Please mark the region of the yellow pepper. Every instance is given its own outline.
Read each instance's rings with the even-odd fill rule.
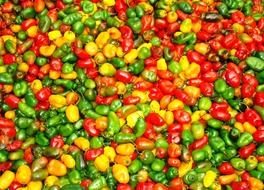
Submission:
[[[104,76],[111,76],[115,75],[116,71],[115,67],[111,64],[109,63],[104,63],[99,69],[99,73]]]
[[[38,27],[36,26],[31,26],[31,27],[27,29],[27,32],[28,36],[33,38],[36,37],[38,31]]]
[[[200,120],[200,118],[204,116],[206,113],[206,111],[202,110],[198,110],[194,112],[191,117],[192,118],[192,122]]]
[[[119,57],[124,57],[125,53],[123,51],[122,47],[117,47],[116,55]]]
[[[101,155],[95,159],[94,164],[98,170],[102,172],[106,172],[110,165],[109,164],[109,160],[107,156],[103,154]]]
[[[125,144],[121,144],[116,147],[116,151],[118,154],[128,156],[134,153],[135,149],[134,145],[131,143],[127,143]]]
[[[67,154],[63,154],[61,157],[61,161],[64,163],[67,168],[74,168],[75,166],[75,161],[73,157],[71,155]]]
[[[158,101],[154,100],[152,102],[151,100],[150,106],[151,112],[153,112],[158,113],[160,110],[160,105]]]
[[[132,92],[132,96],[136,96],[140,98],[140,103],[144,104],[150,100],[147,94],[146,93],[141,91],[136,90]]]
[[[243,123],[237,122],[235,122],[234,127],[238,129],[240,132],[240,133],[244,133],[245,130],[242,124]]]
[[[132,162],[131,158],[128,156],[121,155],[117,155],[115,158],[115,162],[116,164],[120,164],[125,166],[129,166]]]
[[[61,47],[64,43],[66,43],[70,41],[63,37],[59,37],[61,38],[57,38],[54,42],[54,43],[57,47]]]
[[[239,37],[241,39],[242,43],[249,43],[253,41],[253,38],[246,33],[242,33]]]
[[[60,71],[50,70],[49,73],[49,78],[55,80],[59,78],[60,78],[61,74],[61,72]]]
[[[124,166],[120,164],[115,164],[113,167],[112,172],[114,176],[114,177],[119,183],[123,183],[125,184],[129,182],[129,175],[127,167]]]
[[[151,14],[154,10],[153,6],[150,4],[146,2],[140,2],[138,5],[142,7],[144,10],[146,15],[147,14]]]
[[[187,163],[183,162],[183,164],[182,162],[179,168],[179,177],[183,177],[184,175],[188,173],[188,170],[189,172],[192,168],[193,162],[192,157],[191,160]]]
[[[120,39],[121,37],[121,32],[115,27],[111,27],[113,28],[109,28],[107,31],[109,32],[111,38],[114,39]]]
[[[12,32],[17,33],[20,31],[21,31],[21,25],[15,24],[13,25],[11,25],[10,28],[12,31]]]
[[[55,40],[61,37],[62,37],[62,35],[60,31],[59,30],[55,30],[48,33],[49,40]]]
[[[112,44],[106,44],[103,48],[103,53],[106,58],[110,59],[116,56],[116,52],[117,50],[116,46],[115,46]]]
[[[204,186],[207,188],[211,186],[215,180],[217,176],[217,175],[214,171],[210,170],[209,169],[206,173],[204,178],[203,181]]]
[[[107,6],[114,6],[115,4],[115,0],[103,0],[103,4],[105,4]]]
[[[123,82],[117,81],[115,84],[115,85],[117,88],[118,89],[117,94],[125,94],[127,90],[126,91],[126,86]]]
[[[65,165],[60,161],[55,159],[53,159],[48,163],[47,167],[48,173],[55,176],[63,176],[67,174],[67,169]]]
[[[97,37],[95,41],[99,48],[103,48],[103,46],[107,44],[107,43],[110,38],[110,34],[107,32],[101,32]]]
[[[85,50],[90,56],[94,56],[98,51],[98,47],[95,42],[90,42],[85,45]]]
[[[252,177],[249,178],[249,182],[250,184],[252,189],[254,189],[259,190],[264,188],[264,185],[262,181],[256,178]]]
[[[66,74],[62,73],[61,72],[61,77],[62,79],[66,79],[73,80],[77,78],[77,73],[74,71],[71,72]]]
[[[169,111],[173,111],[178,109],[182,109],[184,107],[184,103],[180,100],[179,99],[175,99],[168,104],[168,109]]]
[[[157,113],[165,120],[166,110],[161,110]]]
[[[144,115],[142,111],[136,111],[132,113],[127,116],[127,125],[131,127],[132,128],[134,127],[139,117],[144,117]]]
[[[210,47],[208,43],[196,43],[194,47],[194,50],[204,55],[208,53],[210,49]]]
[[[73,42],[75,39],[75,33],[71,31],[67,31],[65,32],[63,37],[67,40],[71,42]]]
[[[114,159],[116,155],[115,149],[114,148],[109,146],[105,146],[104,149],[104,155],[107,156],[110,162],[114,162]]]
[[[6,111],[5,114],[5,118],[10,119],[15,119],[15,117],[16,115],[14,110],[8,110],[10,111]]]
[[[42,89],[42,83],[39,79],[35,79],[30,85],[30,87],[34,94],[35,92],[35,95],[38,91]]]
[[[173,112],[169,111],[166,111],[165,116],[165,122],[169,125],[173,123],[174,121],[174,117]]]
[[[191,97],[195,98],[199,98],[200,94],[200,88],[193,86],[188,86],[184,88],[184,92],[185,92]]]
[[[173,23],[177,21],[178,17],[177,13],[174,11],[170,11],[167,15],[167,19],[168,23]]]
[[[200,31],[202,27],[201,22],[199,21],[192,24],[192,31],[196,33]]]
[[[7,71],[7,67],[5,66],[0,66],[0,73],[5,73]]]
[[[189,66],[189,64],[190,64],[188,59],[187,56],[183,56],[181,57],[179,62],[181,66],[183,71],[187,70]]]
[[[22,62],[18,64],[18,70],[22,72],[27,72],[29,69],[29,65],[27,64],[28,63]]]
[[[257,130],[255,127],[248,122],[245,122],[244,124],[243,122],[243,126],[246,132],[248,132],[252,134],[256,132]]]
[[[148,172],[145,170],[143,169],[139,171],[137,177],[138,182],[146,182],[148,178]]]
[[[196,63],[195,64],[194,62],[190,64],[187,70],[185,70],[185,77],[188,79],[196,78],[199,74],[200,72],[200,65]]]
[[[124,57],[125,62],[130,63],[131,64],[135,62],[138,55],[138,51],[135,49],[133,49],[129,51]]]
[[[67,101],[66,103],[66,98],[61,95],[51,95],[49,98],[49,102],[51,105],[52,106],[57,109],[62,107],[66,105]]]
[[[0,176],[0,189],[3,190],[8,188],[11,184],[15,178],[15,174],[11,171],[7,170]]]
[[[49,176],[45,179],[45,186],[51,187],[52,186],[59,180],[59,178],[53,175]]]
[[[39,50],[40,54],[46,57],[50,57],[54,52],[56,48],[56,46],[52,44],[53,45],[47,46],[41,46]]]
[[[188,18],[184,20],[180,26],[180,31],[184,33],[188,33],[191,32],[192,27],[192,23],[191,19]]]
[[[28,184],[30,182],[31,178],[31,170],[29,166],[27,165],[21,165],[17,170],[16,175],[16,179],[19,183],[24,184]]]
[[[234,23],[232,26],[233,29],[235,33],[243,33],[244,31],[244,26],[238,23]]]
[[[87,150],[90,148],[90,144],[89,140],[83,137],[79,137],[75,139],[74,142],[75,145],[82,150],[86,151]]]
[[[7,85],[4,85],[4,91],[5,93],[9,93],[13,91],[13,85],[9,84],[5,84]]]
[[[164,58],[160,58],[157,62],[157,70],[161,70],[166,71],[167,69],[167,64]]]
[[[17,41],[16,37],[9,35],[3,35],[2,38],[5,43],[7,40],[10,40],[14,42],[15,43],[17,43]]]
[[[30,190],[41,190],[42,188],[42,182],[40,181],[32,181],[27,185],[27,189]]]
[[[75,105],[69,105],[66,109],[66,116],[69,121],[69,122],[74,123],[78,121],[80,117],[78,107]]]

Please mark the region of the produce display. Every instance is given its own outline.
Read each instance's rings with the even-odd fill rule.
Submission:
[[[258,0],[186,0],[0,0],[0,190],[173,190],[264,190],[264,171],[264,0]]]

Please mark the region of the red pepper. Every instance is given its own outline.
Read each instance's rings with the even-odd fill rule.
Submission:
[[[27,148],[24,152],[24,158],[27,162],[29,164],[33,162],[34,158],[33,153],[32,155],[32,151],[31,148],[32,150],[31,146]]]
[[[5,2],[2,6],[2,12],[5,13],[11,13],[14,6],[15,5],[11,2]]]
[[[209,72],[204,73],[202,76],[203,81],[207,82],[211,82],[211,83],[217,80],[218,78],[219,77],[217,72],[213,71],[209,71]]]
[[[159,29],[166,29],[166,28],[168,24],[166,20],[164,19],[155,19],[155,27],[157,27]]]
[[[223,48],[222,44],[220,44],[222,43],[216,40],[210,40],[209,45],[210,43],[210,47],[214,50],[217,51]]]
[[[233,190],[246,190],[250,189],[250,187],[249,183],[248,183],[244,181],[241,181],[237,182],[232,182],[231,186]]]
[[[161,159],[166,157],[167,156],[167,152],[166,149],[159,147],[161,148],[157,148],[156,151],[156,157]]]
[[[50,142],[50,147],[54,147],[61,148],[64,146],[64,141],[62,136],[60,135],[56,135],[58,136],[53,137]]]
[[[18,108],[18,105],[21,100],[16,96],[12,94],[9,94],[9,95],[5,97],[5,103],[9,106],[13,108]],[[1,123],[0,125],[1,127]]]
[[[193,78],[189,80],[188,81],[188,85],[191,86],[200,87],[200,84],[204,81],[200,78]],[[207,75],[206,77],[208,77]]]
[[[152,89],[153,85],[151,82],[146,81],[142,80],[144,81],[139,81],[134,84],[134,88],[137,90],[144,91],[148,91],[146,90]]]
[[[124,0],[116,0],[115,5],[114,7],[117,12],[121,11],[122,10],[126,10],[127,9],[127,5]]]
[[[9,119],[3,118],[0,117],[0,129],[3,128],[1,129],[6,128],[14,128],[15,125],[13,121]]]
[[[36,64],[32,64],[34,63],[31,61],[33,60],[29,61],[28,62],[29,66],[30,65],[28,72],[27,71],[28,74],[37,76],[39,71],[39,69],[37,65]],[[32,63],[29,63],[29,62],[32,62]]]
[[[208,136],[205,134],[202,138],[197,140],[190,145],[189,146],[188,148],[192,150],[200,149],[208,143]]]
[[[182,180],[182,178],[178,177],[173,179],[169,182],[169,190],[182,190],[184,188],[184,184]]]
[[[19,188],[23,187],[23,185],[16,181],[13,181],[9,187],[7,187],[11,190],[15,190]]]
[[[153,16],[149,15],[145,15],[141,18],[142,28],[141,33],[145,33],[144,32],[151,29],[151,27],[153,20]]]
[[[96,78],[99,74],[98,69],[96,68],[90,68],[86,70],[86,73],[87,77],[92,79]]]
[[[136,189],[137,190],[147,190],[154,189],[154,187],[155,183],[153,182],[141,182],[137,184]]]
[[[15,139],[17,140],[15,140],[10,144],[8,144],[6,148],[9,152],[14,151],[16,151],[21,148],[21,147],[23,143],[23,141],[19,140]]]
[[[189,98],[188,94],[182,90],[180,89],[176,89],[175,92],[175,97],[180,100],[184,102],[185,104]]]
[[[16,56],[12,54],[6,54],[4,55],[3,56],[3,60],[4,64],[13,64],[15,62],[16,58]]]
[[[118,184],[117,189],[118,190],[132,190],[132,187],[128,184]]]
[[[180,10],[176,10],[177,16],[178,14],[179,19],[183,20],[187,19],[189,15],[184,13],[184,12]]]
[[[25,31],[32,26],[37,25],[37,21],[35,19],[31,18],[30,19],[24,20],[21,24],[21,29]]]
[[[225,77],[226,81],[231,87],[236,88],[240,86],[240,77],[238,73],[237,73],[233,70],[227,69],[225,73]]]
[[[218,170],[221,174],[226,175],[232,174],[236,171],[235,170],[232,165],[228,162],[225,162],[221,164],[221,165],[218,169]]]
[[[4,162],[0,164],[0,172],[3,172],[10,169],[12,166],[12,162],[7,162],[9,161],[5,162]]]
[[[165,123],[164,119],[157,113],[151,112],[153,113],[151,113],[145,118],[146,122],[150,123],[156,126],[163,126]]]
[[[180,143],[181,137],[181,133],[179,132],[171,132],[170,134],[169,132],[167,139],[168,143]]]
[[[264,28],[264,18],[260,18],[257,25],[259,29],[259,30],[263,30]]]
[[[132,39],[133,37],[133,32],[131,28],[129,26],[125,25],[123,27],[122,25],[119,29],[121,33],[123,39]]]
[[[181,162],[178,158],[168,158],[168,161],[167,161],[170,166],[177,167],[178,168],[180,166]]]
[[[183,125],[182,125],[178,123],[172,123],[174,124],[170,124],[168,127],[168,133],[175,132],[182,132],[183,130]]]
[[[146,124],[146,129],[143,135],[145,137],[149,139],[154,139],[156,135],[155,130],[153,125],[148,122]]]
[[[262,130],[258,129],[253,135],[254,140],[259,143],[264,143],[264,130]]]
[[[244,12],[238,11],[234,11],[236,12],[232,13],[231,18],[234,23],[236,23],[243,24],[245,21],[245,17],[243,13]]]
[[[213,66],[211,62],[206,61],[202,63],[201,62],[200,68],[201,66],[201,72],[204,73],[211,71]]]
[[[254,88],[256,88],[258,85],[258,80],[253,75],[249,74],[243,74],[242,78],[242,82],[245,84],[249,84],[250,85]]]
[[[256,105],[260,105],[258,106],[264,107],[264,92],[256,92],[254,98],[254,104]]]
[[[136,104],[140,102],[140,97],[136,96],[127,96],[129,97],[125,97],[123,100],[123,104],[126,105],[132,104]]]
[[[238,152],[241,158],[245,159],[249,157],[256,149],[256,145],[253,143],[252,143],[248,145],[241,148],[240,148]]]
[[[163,55],[163,49],[161,47],[153,46],[152,46],[150,50],[151,50],[152,57],[158,59],[162,57]]]
[[[130,83],[132,81],[132,77],[133,77],[130,73],[122,70],[117,70],[116,75],[115,73],[115,78],[120,81],[126,83]]]
[[[189,61],[192,62],[196,62],[194,63],[200,64],[204,62],[206,60],[205,56],[204,56],[197,52],[192,50],[188,50],[190,51],[187,51],[186,55],[187,55]]]
[[[240,113],[238,113],[235,117],[236,121],[241,122],[239,123],[244,123],[246,121],[245,116],[246,115],[242,112]]]
[[[86,58],[88,59],[82,59],[84,60],[80,59],[77,61],[77,65],[81,68],[93,68],[94,67],[94,63],[91,58]]]
[[[85,152],[85,160],[94,160],[99,156],[104,153],[104,149],[103,148],[99,148],[97,149],[90,149]]]
[[[149,98],[153,100],[160,100],[163,96],[163,94],[159,88],[157,88],[153,87],[152,89],[151,87],[149,94]]]
[[[163,93],[166,95],[172,95],[174,94],[176,89],[174,84],[170,81],[168,80],[166,80],[162,79],[164,80],[159,80],[158,85],[159,88],[162,92]]]
[[[225,36],[223,41],[222,44],[225,48],[229,49],[233,47],[236,42],[237,39],[235,34],[231,33],[229,34],[228,34]]]
[[[115,100],[118,99],[118,95],[116,94],[112,96],[108,96],[104,98],[104,104],[109,105]]]
[[[128,53],[132,48],[133,50],[134,44],[133,40],[129,38],[125,38],[124,40],[123,38],[122,44],[122,48],[125,53]]]
[[[207,41],[211,39],[211,35],[207,32],[203,31],[200,31],[196,33],[198,39],[202,41]]]
[[[262,125],[263,121],[262,123],[262,118],[260,116],[255,110],[251,109],[248,109],[244,112],[246,120],[251,124],[254,126],[258,126],[257,127]]]
[[[85,118],[84,122],[83,123],[83,127],[87,132],[90,136],[99,136],[100,132],[100,131],[95,128],[96,124],[94,119],[90,118]]]
[[[215,110],[211,110],[211,114],[213,118],[218,119],[223,121],[227,121],[231,119],[231,115],[229,114],[227,110],[219,109],[213,109]]]
[[[48,100],[52,93],[51,94],[51,89],[49,87],[45,87],[43,88],[36,93],[36,96],[37,100],[42,101],[44,101]]]
[[[81,182],[81,186],[85,188],[87,190],[89,186],[92,182],[93,181],[89,179],[85,179]]]
[[[180,24],[177,22],[172,23],[168,24],[167,30],[168,34],[173,34],[178,30],[180,29]],[[171,48],[170,46],[169,48]]]
[[[35,106],[35,110],[48,110],[50,106],[50,105],[49,101],[39,101],[37,105]]]
[[[164,71],[162,70],[158,70],[157,73],[158,77],[161,79],[172,81],[174,76],[173,73],[168,70]],[[172,87],[175,89],[175,86]]]
[[[243,172],[242,176],[241,174],[242,181],[248,181],[250,177],[250,176],[249,172],[245,171],[246,172]]]
[[[182,124],[186,124],[190,122],[191,122],[191,116],[189,112],[182,110],[177,110],[173,112],[175,120],[179,123]]]
[[[63,64],[61,60],[62,59],[57,59],[53,58],[50,63],[51,69],[55,71],[61,71]]]
[[[83,59],[88,59],[89,57],[89,55],[84,49],[80,48],[76,48],[75,50],[75,54],[78,58]]]

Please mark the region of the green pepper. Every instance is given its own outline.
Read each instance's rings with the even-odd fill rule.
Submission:
[[[8,152],[5,150],[0,150],[0,163],[2,163],[8,160]]]
[[[254,51],[252,55],[255,57],[259,58],[263,60],[264,60],[264,51]]]
[[[19,150],[9,153],[8,159],[12,161],[17,160],[23,159],[24,155],[24,151],[20,149]]]
[[[214,84],[214,85],[216,92],[220,93],[224,93],[226,90],[228,86],[226,83],[226,81],[222,79],[217,79]]]
[[[69,63],[65,63],[62,68],[62,73],[66,74],[71,73],[74,69],[74,67],[73,69],[74,65]]]
[[[263,107],[259,106],[255,105],[257,106],[254,106],[254,109],[258,112],[262,119],[264,119],[264,111]]]
[[[79,35],[83,33],[84,29],[84,24],[80,21],[78,21],[73,24],[73,28],[72,29],[74,33],[79,34]]]
[[[74,84],[74,82],[70,80],[66,79],[56,79],[54,82],[54,84],[59,85],[61,85],[67,89],[69,89],[73,88]]]
[[[213,128],[216,129],[217,129],[221,128],[222,124],[223,123],[219,120],[212,118],[210,118],[207,122],[207,124],[208,126]]]
[[[204,135],[204,126],[199,122],[197,121],[193,123],[191,129],[194,139],[201,139]]]
[[[27,128],[31,125],[33,124],[34,120],[29,118],[23,117],[19,117],[21,118],[17,118],[15,121],[17,127],[22,128],[22,129]]]
[[[48,146],[49,144],[49,139],[46,137],[45,136],[43,132],[38,132],[40,133],[37,133],[35,140],[37,144],[39,144],[41,146]]]
[[[103,116],[96,113],[96,112],[92,110],[89,110],[85,112],[85,117],[89,117],[95,119],[95,120],[100,117],[101,117]],[[112,125],[111,127],[113,127]]]
[[[258,161],[255,157],[251,155],[252,156],[249,156],[246,160],[246,171],[250,171],[254,169],[258,166]]]
[[[28,117],[30,117],[34,118],[36,114],[35,115],[35,110],[31,107],[26,104],[27,103],[22,102],[21,101],[18,105],[19,110]]]
[[[189,14],[193,13],[194,9],[193,8],[190,4],[190,3],[182,1],[183,2],[178,2],[177,4],[180,10],[187,14]]]
[[[119,119],[115,112],[111,111],[110,111],[108,115],[108,129],[107,127],[108,134],[112,136],[120,131],[121,126],[120,125]]]
[[[126,14],[129,19],[130,18],[137,17],[136,11],[134,9],[129,7],[128,9],[127,7]]]
[[[258,147],[256,151],[258,155],[263,156],[264,156],[264,144],[262,144],[259,146]]]
[[[134,159],[136,160],[133,160],[131,164],[128,168],[129,173],[131,174],[135,174],[140,170],[141,170],[143,166],[141,161],[138,159]]]
[[[218,167],[221,165],[224,159],[224,154],[222,153],[215,153],[217,154],[213,154],[212,160],[211,160],[213,164],[217,166]]]
[[[105,116],[109,114],[110,110],[110,107],[106,105],[100,104],[102,105],[97,105],[95,108],[96,113],[101,115],[105,115]]]
[[[195,172],[200,173],[204,173],[208,171],[210,168],[211,170],[212,164],[210,161],[205,161],[201,162],[197,163],[197,164],[195,168]]]
[[[212,137],[214,138],[210,137],[209,140],[209,144],[212,148],[214,151],[219,152],[219,151],[223,152],[225,149],[225,143],[221,138],[217,136],[218,137]]]
[[[59,128],[59,133],[64,137],[68,137],[69,136],[74,132],[74,128],[73,128],[72,124],[68,123],[65,125],[60,125]]]
[[[147,165],[153,163],[153,162],[155,158],[154,153],[153,155],[152,151],[148,150],[144,150],[139,157],[141,161],[144,165]],[[158,169],[162,168],[158,166]],[[163,164],[164,163],[160,164],[163,165]],[[154,165],[153,167],[155,167]]]
[[[107,184],[109,189],[110,187],[110,190],[112,190],[116,189],[117,181],[114,177],[112,172],[112,168],[109,168],[107,171]]]
[[[137,17],[132,17],[134,18],[129,18],[126,23],[129,27],[130,26],[134,33],[135,32],[137,34],[141,32],[142,28],[142,24],[140,19]]]
[[[59,155],[60,157],[61,151],[59,148],[55,147],[46,147],[42,150],[44,151],[42,152],[44,156],[51,158],[57,158]]]
[[[225,100],[229,99],[233,99],[234,98],[235,90],[234,88],[230,87],[228,87],[224,93],[222,93],[223,98],[227,99]]]
[[[150,173],[149,171],[149,176],[154,182],[161,183],[161,182],[166,180],[166,176],[163,172],[159,172],[151,171]]]
[[[263,172],[256,170],[252,170],[249,172],[251,176],[258,179],[263,181],[264,179],[264,172]]]
[[[26,94],[28,89],[27,84],[27,82],[23,80],[19,80],[21,81],[17,81],[14,85],[14,86],[13,90],[15,95],[19,97],[20,97]]]
[[[97,149],[102,147],[103,145],[103,139],[100,137],[92,137],[90,140],[90,145],[92,149]]]
[[[107,20],[107,19],[110,15],[110,13],[109,12],[105,10],[103,10],[95,12],[92,16],[93,19],[98,20],[103,20],[103,21]]]
[[[25,140],[27,136],[27,134],[25,130],[24,129],[20,129],[17,131],[16,138],[19,140]]]
[[[184,182],[189,185],[193,183],[197,180],[197,173],[193,170],[190,171],[185,175],[183,177]]]
[[[68,62],[76,62],[78,60],[77,56],[73,53],[71,52],[69,53],[65,56],[62,58],[62,61],[63,63]]]
[[[56,115],[48,119],[46,123],[45,123],[47,127],[52,127],[57,125],[61,123],[60,122],[61,119],[59,115]]]
[[[135,128],[134,127],[135,131],[134,132],[136,137],[139,137],[143,135],[146,129],[146,122],[143,118],[139,118],[136,123]]]
[[[204,161],[206,159],[206,155],[207,153],[203,150],[201,149],[197,149],[199,150],[194,150],[192,153],[193,160],[196,162]]]
[[[63,186],[59,189],[64,190],[85,190],[85,188],[78,184],[68,184]]]
[[[168,70],[172,72],[172,73],[179,74],[182,70],[182,69],[181,65],[177,62],[173,60],[171,60],[168,65]]]
[[[162,148],[166,150],[168,149],[169,145],[166,139],[162,138],[158,138],[155,143],[155,147],[158,148]]]
[[[80,4],[84,13],[92,13],[94,10],[94,4],[90,1],[81,1],[81,3]]]
[[[247,57],[246,59],[246,63],[249,67],[255,71],[263,71],[264,67],[264,60],[260,59],[261,58],[254,57],[250,56],[252,57]]]
[[[36,14],[35,9],[33,7],[29,7],[24,9],[21,11],[21,16],[25,19],[34,18]]]
[[[263,172],[264,172],[264,162],[261,162],[257,164],[257,170]]]
[[[246,165],[245,161],[243,159],[239,158],[232,158],[230,161],[231,165],[237,170],[241,171],[245,169]]]
[[[196,34],[192,32],[184,34],[180,34],[179,37],[178,35],[176,39],[172,38],[172,42],[178,44],[185,44],[189,42],[191,44],[195,43],[196,39]]]
[[[36,181],[40,181],[44,180],[48,177],[48,173],[47,169],[39,169],[39,170],[32,172],[32,180]]]
[[[223,128],[220,130],[220,135],[225,142],[226,145],[231,146],[235,146],[233,142],[230,138],[229,135],[229,131]]]
[[[110,61],[110,63],[114,65],[116,67],[121,68],[125,66],[126,64],[124,60],[120,58],[116,57],[114,59],[113,57]]]
[[[253,141],[253,138],[251,134],[247,132],[244,132],[239,138],[237,142],[237,146],[239,147],[243,147],[249,144]]]
[[[159,172],[157,171],[162,171],[165,166],[165,162],[163,160],[159,159],[156,158],[156,160],[155,158],[151,165],[152,170],[156,171]]]
[[[5,46],[6,50],[12,54],[15,54],[16,52],[16,45],[12,40],[8,39],[7,41],[6,39]]]
[[[166,175],[167,179],[170,180],[171,180],[177,177],[178,175],[178,169],[175,167],[171,167],[167,170]]]
[[[74,13],[72,13],[68,15],[63,19],[63,23],[70,25],[74,24],[76,22],[81,20],[82,19],[82,15],[80,13],[76,12]]]
[[[183,144],[187,146],[193,143],[194,141],[194,137],[191,131],[189,130],[183,130],[181,137],[182,139]]]
[[[138,55],[139,58],[144,60],[150,57],[151,57],[151,53],[150,49],[146,47],[141,47],[143,48],[140,48]]]
[[[129,65],[128,67],[128,71],[134,73],[132,74],[139,75],[144,69],[144,62],[143,60],[139,60],[134,63]]]
[[[31,145],[35,144],[35,138],[34,137],[30,137],[26,139],[23,143],[21,147],[21,149],[24,149],[22,150],[26,149]]]
[[[243,10],[243,12],[245,16],[249,16],[252,15],[252,6],[248,4],[245,4],[242,10]]]
[[[89,185],[88,190],[98,190],[102,189],[102,188],[107,186],[107,184],[106,179],[102,176],[100,176],[100,177],[96,179]]]
[[[119,144],[121,143],[125,143],[134,142],[136,138],[137,137],[133,134],[125,133],[117,133],[114,137],[114,141]]]
[[[224,156],[225,154],[224,160],[228,161],[229,160],[233,158],[237,155],[237,151],[235,147],[227,147],[225,151],[225,152]]]
[[[120,108],[122,107],[122,102],[118,99],[117,99],[113,101],[110,106],[110,110],[114,112],[115,112]]]
[[[149,82],[153,82],[157,81],[157,76],[155,72],[147,70],[144,70],[141,74],[144,79]]]

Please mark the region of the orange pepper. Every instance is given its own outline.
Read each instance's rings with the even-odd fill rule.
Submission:
[[[128,156],[116,155],[115,157],[115,161],[118,165],[119,164],[126,166],[129,166],[130,165],[132,161],[130,157]]]

